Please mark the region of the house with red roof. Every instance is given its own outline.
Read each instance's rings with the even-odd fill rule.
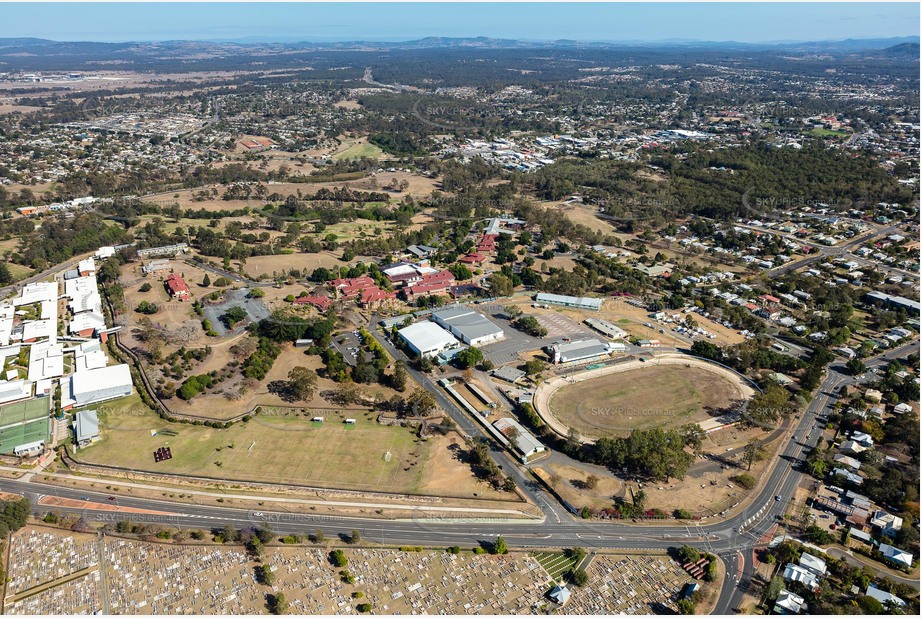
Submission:
[[[495,244],[499,234],[484,234],[479,242],[477,249],[478,252],[490,252],[495,251]]]
[[[458,262],[466,264],[478,264],[483,262],[487,257],[477,252],[472,252],[458,259]]]
[[[170,274],[165,281],[165,285],[170,296],[181,301],[191,298],[191,293],[189,288],[185,281],[177,274]]]
[[[332,301],[328,297],[316,295],[318,296],[307,296],[295,298],[293,303],[297,305],[307,305],[312,306],[321,311],[326,311],[332,305]]]

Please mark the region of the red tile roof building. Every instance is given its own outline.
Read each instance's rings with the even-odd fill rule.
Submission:
[[[481,239],[478,245],[477,250],[479,252],[490,252],[495,250],[495,243],[498,237],[498,234],[484,234]]]
[[[418,298],[419,296],[442,292],[447,293],[450,288],[454,286],[455,282],[455,278],[451,272],[447,270],[443,270],[436,273],[424,275],[419,283],[403,289],[403,293],[408,301]]]
[[[477,252],[472,252],[458,259],[458,262],[468,264],[477,264],[482,262],[487,258],[481,254]]]
[[[356,278],[337,278],[328,283],[335,289],[345,298],[356,298],[361,294],[362,290],[369,289],[378,289],[377,285],[371,277],[366,274]]]
[[[179,275],[171,274],[165,281],[169,294],[180,301],[191,298],[191,293],[186,283]]]
[[[332,301],[328,298],[324,296],[305,296],[296,298],[292,303],[299,305],[309,305],[314,307],[321,311],[325,311],[332,305]]]
[[[387,302],[396,298],[396,293],[380,289],[376,287],[372,289],[370,288],[363,289],[359,298],[359,304],[365,307],[372,306],[379,306]]]

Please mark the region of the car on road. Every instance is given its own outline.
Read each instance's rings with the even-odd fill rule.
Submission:
[[[775,495],[775,501],[780,501],[782,499],[781,495]]]
[[[108,499],[110,501],[115,501],[116,499],[116,497],[114,496],[109,496]]]
[[[84,496],[80,499],[84,501],[88,501],[91,499],[87,496]]]
[[[253,512],[252,515],[254,517],[262,517],[265,515],[261,512]]]

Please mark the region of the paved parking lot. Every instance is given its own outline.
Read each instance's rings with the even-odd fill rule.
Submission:
[[[549,341],[532,337],[503,325],[506,335],[505,339],[481,347],[484,357],[492,362],[496,367],[517,361],[521,353],[538,350]]]
[[[203,305],[203,317],[210,321],[213,329],[221,336],[242,332],[246,326],[245,322],[238,324],[232,331],[228,330],[220,318],[225,313],[232,307],[241,307],[247,312],[249,321],[256,322],[269,317],[270,312],[265,303],[258,299],[251,299],[246,297],[249,290],[245,288],[237,290],[230,290],[225,293],[225,301],[216,305]]]
[[[353,366],[357,363],[358,354],[365,353],[365,359],[369,361],[373,359],[373,354],[361,351],[361,340],[359,336],[350,330],[334,337],[331,342],[332,346],[343,355],[345,361],[348,365]]]
[[[543,314],[535,315],[538,322],[548,330],[548,334],[546,338],[551,341],[564,337],[571,337],[594,336],[589,328],[578,323],[565,315],[557,313]]]
[[[500,316],[504,316],[504,308],[497,304],[485,304],[475,307],[480,311],[489,316],[501,326],[506,334],[505,339],[481,347],[485,358],[491,361],[494,365],[499,366],[518,361],[520,354],[535,351],[563,337],[579,337],[592,334],[590,330],[564,315],[556,313],[534,314],[525,311],[526,315],[533,315],[541,325],[547,329],[548,335],[543,338],[535,338],[512,328],[509,321]]]

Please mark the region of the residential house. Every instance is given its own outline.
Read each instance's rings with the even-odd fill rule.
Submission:
[[[913,563],[913,557],[911,553],[887,544],[880,544],[879,549],[880,553],[886,560],[898,567],[911,568]]]
[[[165,281],[165,285],[170,296],[180,301],[191,299],[191,292],[188,286],[181,276],[174,274],[169,275]]]
[[[878,529],[882,535],[890,537],[895,537],[898,532],[902,527],[903,521],[901,517],[891,514],[883,510],[877,510],[871,516],[870,523],[873,528]]]

